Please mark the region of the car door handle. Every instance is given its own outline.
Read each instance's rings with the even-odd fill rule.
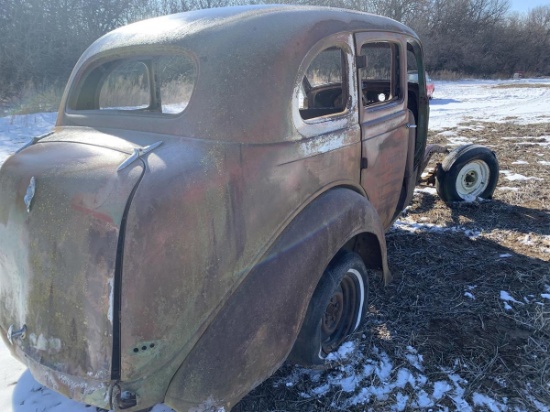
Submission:
[[[407,123],[406,126],[407,129],[416,129],[417,127],[417,125],[415,124],[411,124]]]

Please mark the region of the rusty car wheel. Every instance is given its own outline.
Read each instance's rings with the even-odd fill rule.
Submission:
[[[338,349],[345,339],[359,327],[364,319],[367,309],[366,303],[368,294],[367,283],[367,271],[361,258],[355,252],[345,251],[339,253],[330,263],[319,282],[310,302],[303,325],[289,358],[293,362],[309,366],[324,366],[327,362],[327,356]]]
[[[485,147],[477,145],[465,145],[456,148],[445,158],[441,166],[438,168],[436,176],[436,186],[437,192],[441,199],[446,202],[455,201],[472,201],[478,198],[487,199],[491,199],[497,184],[499,173],[499,168],[498,161],[494,152]]]

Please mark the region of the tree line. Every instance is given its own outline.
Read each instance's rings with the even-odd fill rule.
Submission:
[[[387,16],[404,23],[414,29],[423,41],[427,68],[433,74],[446,72],[474,76],[510,76],[515,72],[523,72],[529,75],[550,75],[550,6],[537,7],[526,14],[511,13],[508,0],[280,0],[276,3],[310,4],[348,8]],[[26,85],[47,86],[64,84],[73,66],[87,46],[103,34],[124,24],[150,17],[191,10],[232,5],[269,3],[261,0],[2,0],[0,7],[0,101],[16,94]]]

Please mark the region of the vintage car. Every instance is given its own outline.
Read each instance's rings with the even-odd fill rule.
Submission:
[[[136,411],[163,402],[179,411],[228,409],[288,360],[308,365],[325,365],[327,355],[363,323],[367,307],[367,277],[377,271],[390,281],[384,233],[410,201],[428,156],[445,148],[427,147],[428,103],[424,81],[407,82],[408,67],[424,74],[421,42],[412,30],[390,19],[357,12],[315,7],[260,6],[212,9],[172,15],[139,22],[112,31],[91,44],[76,65],[64,92],[54,132],[35,138],[4,162],[0,171],[0,329],[13,355],[25,363],[39,382],[78,401],[106,409]],[[437,180],[448,179],[441,191],[446,200],[491,196],[496,184],[494,153],[469,145],[451,153],[453,157],[434,172]]]

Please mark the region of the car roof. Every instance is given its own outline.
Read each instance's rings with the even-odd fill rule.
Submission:
[[[254,109],[254,115],[264,127],[269,125],[274,133],[289,133],[280,129],[290,122],[289,104],[296,82],[297,71],[307,52],[319,41],[334,34],[373,31],[381,31],[402,34],[417,39],[416,34],[408,27],[394,20],[384,17],[350,10],[322,7],[275,5],[259,6],[242,6],[208,9],[163,16],[134,23],[117,29],[96,40],[85,52],[74,69],[69,83],[74,82],[87,67],[104,58],[135,53],[161,52],[165,50],[183,50],[192,55],[199,67],[199,75],[191,101],[184,114],[189,115],[186,130],[193,131],[192,120],[205,116],[205,112],[209,111],[209,122],[203,122],[193,134],[205,138],[219,139],[218,132],[222,123],[227,134],[239,134],[243,140],[248,141],[257,139],[257,130],[249,124],[243,124],[244,115],[234,110],[246,111],[246,107]],[[60,124],[69,124],[67,116]],[[231,118],[235,118],[235,124],[232,130]],[[264,135],[266,140],[271,140],[270,136]]]
[[[115,29],[96,41],[89,50],[88,54],[116,48],[148,44],[177,44],[188,46],[196,43],[195,38],[220,44],[227,44],[237,48],[258,49],[266,46],[254,38],[260,32],[269,32],[271,47],[286,46],[289,38],[304,37],[313,37],[319,39],[331,34],[346,31],[382,30],[416,36],[410,28],[389,18],[352,10],[312,6],[264,5],[262,6],[241,6],[207,9],[169,15],[145,20]]]

